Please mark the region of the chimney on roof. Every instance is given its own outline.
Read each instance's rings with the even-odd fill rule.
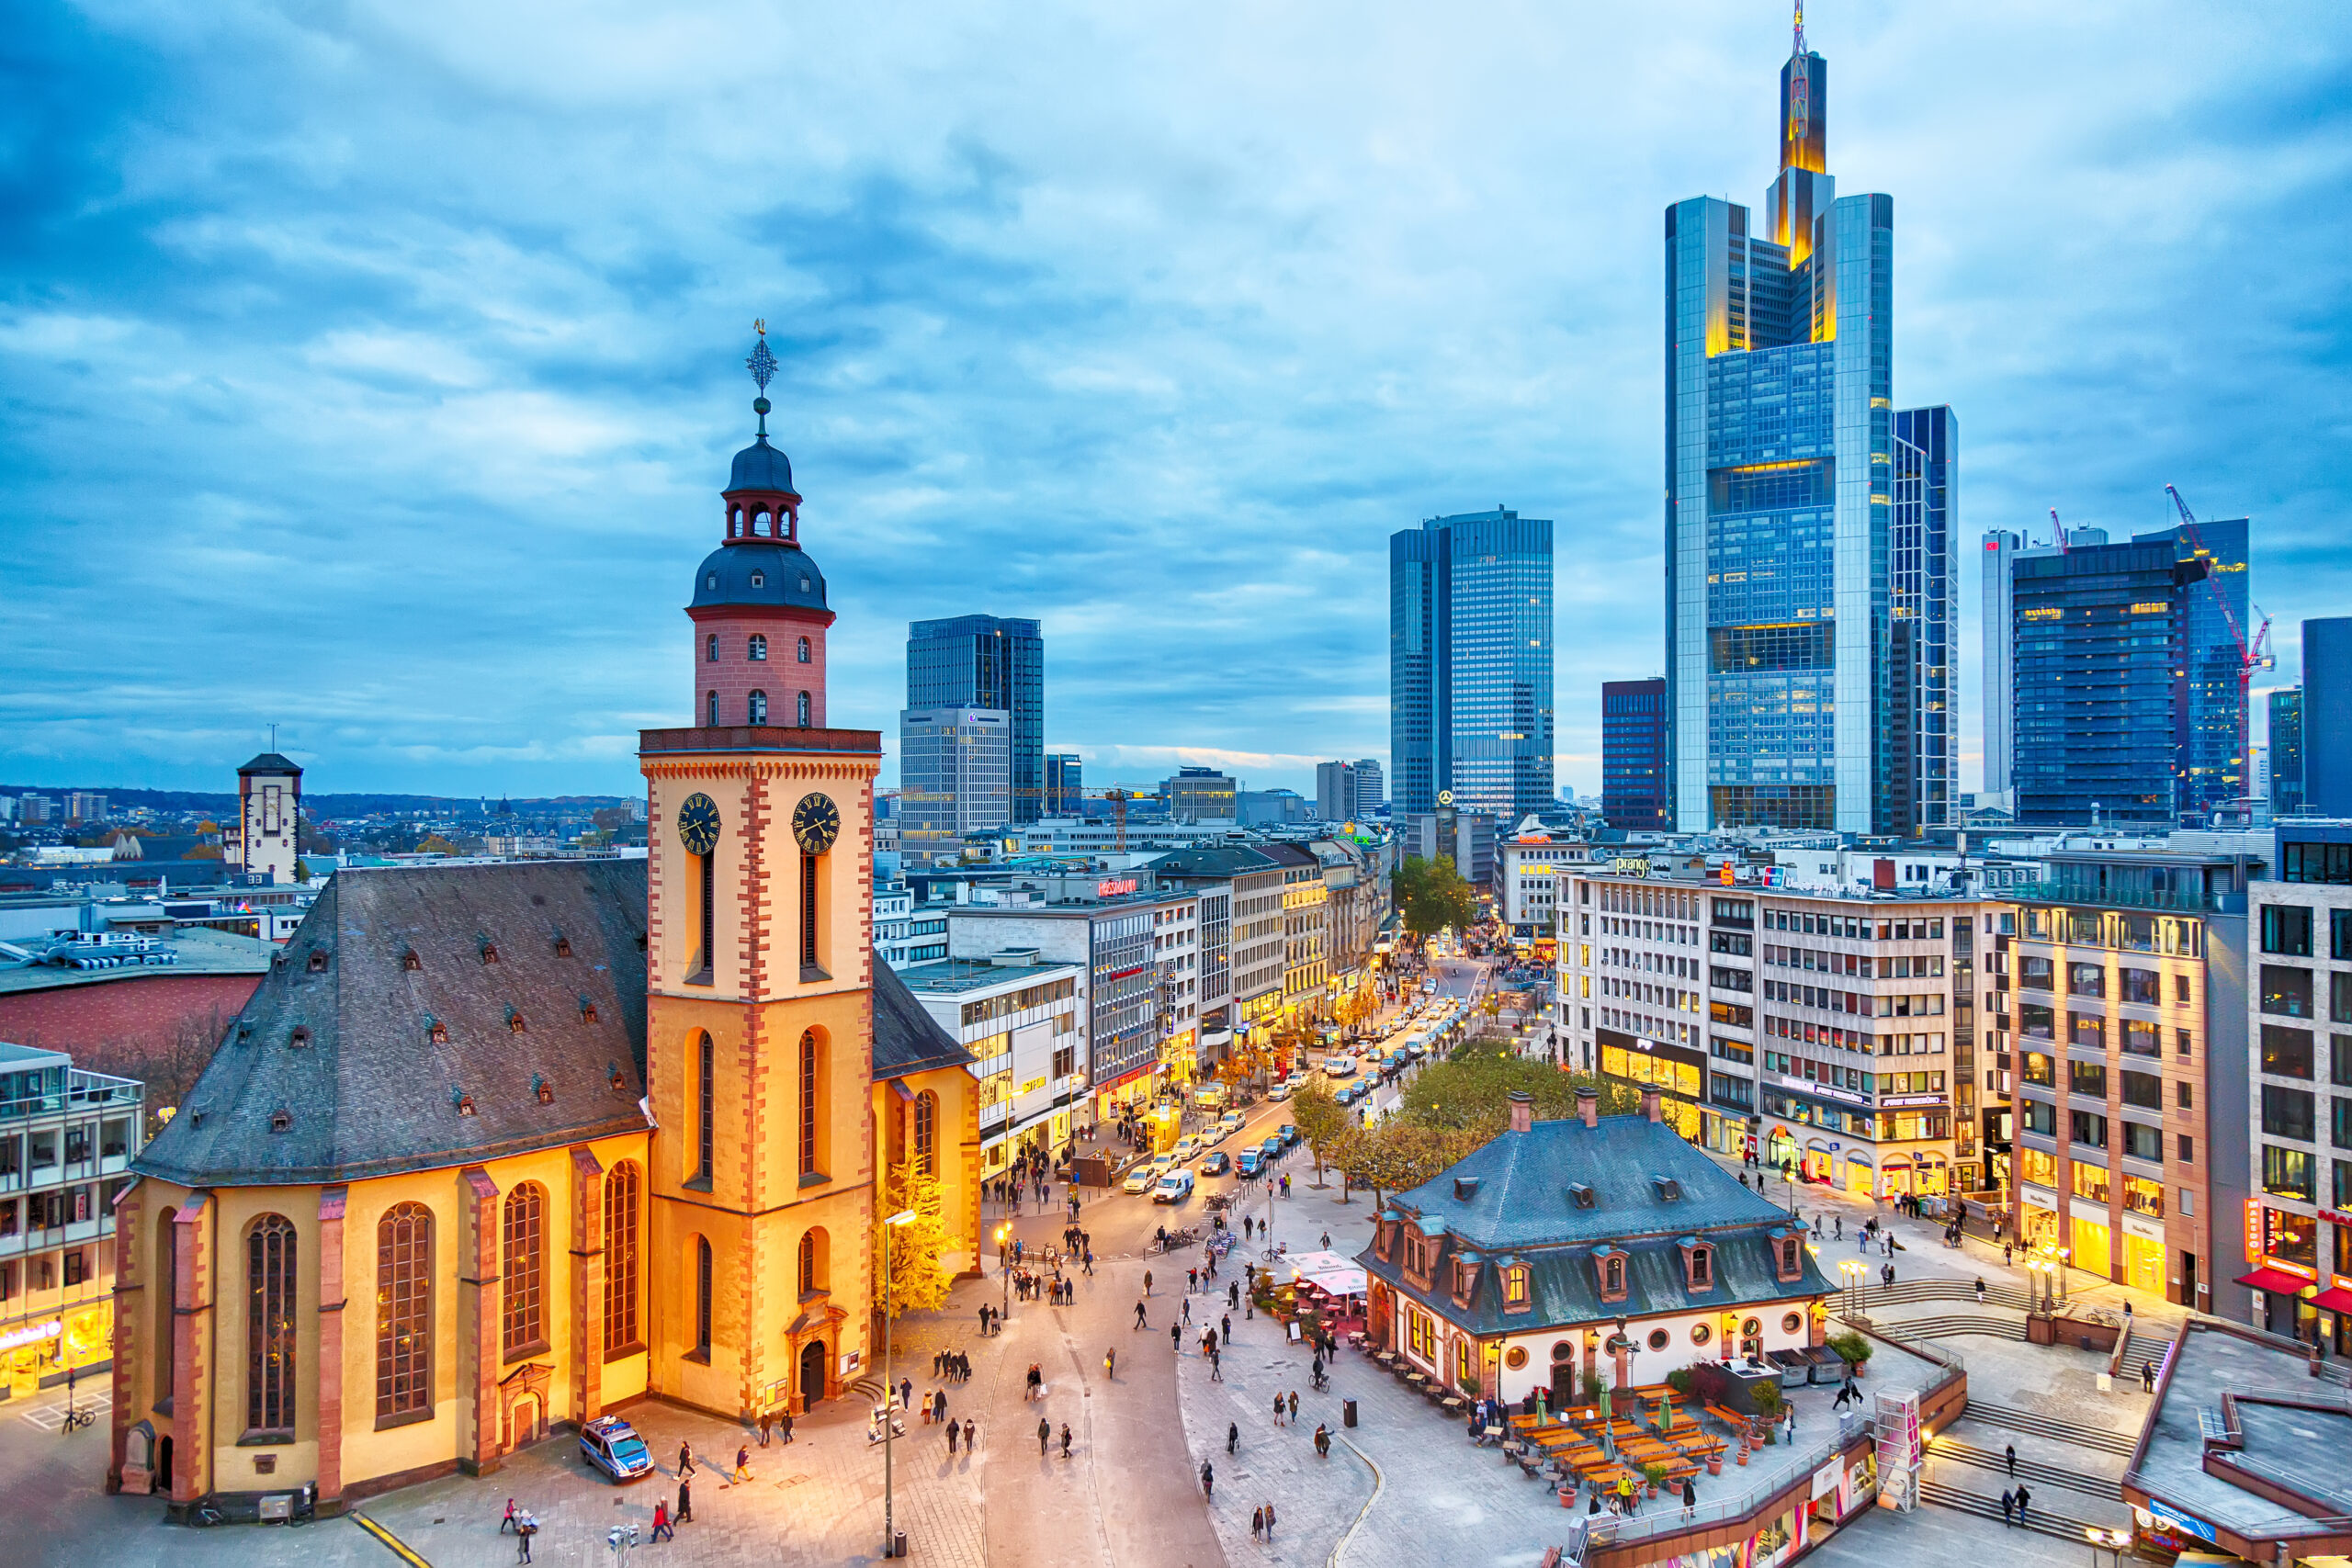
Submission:
[[[1532,1098],[1526,1090],[1513,1090],[1510,1097],[1510,1127],[1513,1133],[1525,1133],[1531,1129],[1532,1117]]]
[[[1599,1099],[1597,1088],[1589,1085],[1578,1086],[1576,1093],[1577,1114],[1580,1121],[1588,1128],[1597,1128]]]
[[[1644,1089],[1641,1096],[1641,1112],[1653,1124],[1663,1121],[1661,1091],[1654,1086]]]

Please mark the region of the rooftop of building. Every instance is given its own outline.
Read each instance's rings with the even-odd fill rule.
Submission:
[[[7,1042],[0,1042],[0,1072],[33,1071],[71,1065],[71,1058],[66,1054]]]
[[[1027,986],[1047,976],[1065,975],[1075,976],[1081,969],[1076,963],[1039,958],[1033,950],[1012,950],[986,959],[951,958],[914,964],[896,972],[908,987],[919,995],[928,993],[948,995],[964,994],[1001,986]],[[1026,951],[1025,959],[1014,955]]]
[[[43,961],[0,962],[0,995],[28,993],[145,977],[199,975],[263,975],[268,970],[279,945],[267,940],[196,926],[184,926],[164,932],[156,938],[172,954],[171,962],[146,965],[131,958],[117,968],[81,968]],[[14,939],[6,946],[36,954],[45,944],[39,939]]]
[[[2242,1540],[2232,1550],[2252,1544],[2256,1561],[2271,1561],[2281,1540],[2298,1543],[2285,1556],[2342,1554],[2352,1526],[2352,1475],[2343,1458],[2352,1440],[2352,1402],[2342,1386],[2318,1378],[2311,1348],[2231,1324],[2192,1317],[2169,1356],[2124,1480],[2169,1507]]]

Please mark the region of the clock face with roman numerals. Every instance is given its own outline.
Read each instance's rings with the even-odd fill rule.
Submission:
[[[827,853],[836,840],[841,826],[840,813],[834,803],[823,794],[812,794],[801,799],[793,815],[792,825],[797,840],[804,852],[812,855]]]
[[[720,817],[715,802],[706,794],[695,793],[682,804],[677,816],[678,831],[684,847],[691,853],[699,856],[708,856],[714,851],[720,834]]]

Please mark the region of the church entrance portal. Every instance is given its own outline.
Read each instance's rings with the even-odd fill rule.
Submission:
[[[820,1340],[808,1345],[803,1348],[800,1359],[800,1390],[803,1409],[809,1409],[825,1397],[827,1350],[825,1343]]]

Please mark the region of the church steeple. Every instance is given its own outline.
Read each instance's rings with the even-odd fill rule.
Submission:
[[[730,544],[759,540],[778,540],[797,545],[797,508],[803,499],[795,490],[789,457],[771,445],[764,420],[773,408],[764,391],[779,365],[766,344],[763,319],[756,321],[757,344],[745,363],[760,389],[752,405],[759,423],[754,444],[736,455],[726,492],[726,541]]]

